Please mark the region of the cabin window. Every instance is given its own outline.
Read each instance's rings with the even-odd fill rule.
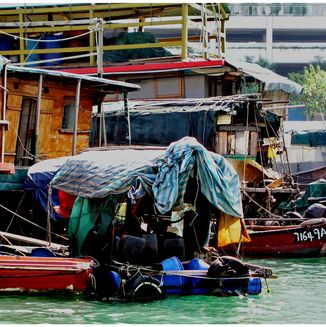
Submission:
[[[37,100],[32,98],[23,98],[22,105],[19,127],[18,132],[19,142],[17,142],[16,151],[16,157],[15,164],[18,166],[29,166],[34,163],[35,145],[35,128],[36,116]]]
[[[72,132],[74,127],[75,106],[75,103],[74,99],[68,98],[66,98],[63,112],[62,123],[62,127],[61,125],[62,130]]]
[[[184,88],[183,86],[184,82],[182,77],[178,76],[173,76],[175,77],[159,78],[154,79],[154,92],[155,98],[180,98],[184,97]]]

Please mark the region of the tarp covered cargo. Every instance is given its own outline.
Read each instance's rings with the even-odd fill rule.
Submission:
[[[70,219],[69,234],[75,241],[79,254],[87,233],[100,223],[101,232],[106,233],[114,214],[112,206],[117,205],[114,196],[128,192],[130,198],[136,197],[140,189],[149,192],[158,211],[163,214],[176,207],[182,206],[187,184],[190,177],[196,178],[201,192],[211,204],[225,214],[218,229],[225,235],[220,238],[225,243],[236,243],[241,239],[243,224],[240,218],[243,216],[239,178],[233,167],[222,156],[208,151],[193,138],[186,137],[169,145],[166,152],[159,150],[155,151],[133,150],[91,151],[70,158],[64,163],[51,181],[52,187],[77,197]],[[101,216],[94,214],[99,203],[101,208],[107,207]],[[230,228],[232,227],[232,234],[228,234]],[[95,221],[95,215],[100,221]]]
[[[264,124],[270,130],[266,132],[262,129],[262,137],[266,137],[279,129],[280,123],[280,118],[275,114],[267,111],[264,117],[261,116],[254,100],[254,96],[236,95],[238,96],[231,96],[201,99],[158,100],[138,101],[129,101],[129,109],[131,137],[132,144],[151,145],[168,145],[186,136],[190,136],[195,138],[208,149],[214,149],[215,135],[217,128],[217,120],[220,115],[227,115],[232,117],[232,124],[237,124],[245,126],[247,115],[247,109],[249,105],[249,122],[255,124],[256,122]],[[128,126],[124,111],[123,102],[111,104],[111,103],[104,104],[105,126],[106,138],[108,143],[117,144],[127,144],[126,134],[128,130]],[[98,127],[97,117],[94,115],[92,119],[92,126],[90,138],[90,144],[97,145],[98,143],[97,135]]]
[[[122,150],[85,152],[79,155],[72,157],[65,161],[50,183],[53,187],[73,195],[86,198],[103,198],[113,194],[119,194],[129,191],[132,186],[139,182],[147,188],[151,186],[154,197],[155,204],[161,213],[171,210],[178,200],[182,201],[182,197],[177,195],[184,194],[189,175],[193,173],[195,162],[202,192],[213,205],[228,214],[238,217],[243,216],[240,192],[240,186],[238,176],[231,164],[222,156],[207,150],[193,138],[186,137],[169,145],[166,152],[160,150],[152,151]]]

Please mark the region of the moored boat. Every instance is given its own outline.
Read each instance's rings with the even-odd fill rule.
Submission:
[[[25,291],[73,291],[78,292],[85,291],[91,288],[92,284],[92,273],[93,269],[96,264],[94,260],[90,258],[70,258],[48,257],[18,256],[0,255],[0,292]]]
[[[248,233],[251,239],[251,242],[241,244],[240,247],[237,245],[230,245],[220,248],[220,250],[230,253],[234,253],[238,250],[243,256],[260,257],[274,257],[278,256],[289,257],[308,257],[321,256],[326,254],[326,218],[317,218],[307,220],[295,225],[277,226],[256,225],[248,228]]]

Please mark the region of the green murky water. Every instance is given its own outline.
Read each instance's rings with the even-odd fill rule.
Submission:
[[[292,324],[326,324],[326,258],[315,258],[313,259],[254,259],[246,261],[272,268],[278,279],[268,280],[269,292],[264,282],[262,294],[245,297],[233,297],[219,298],[212,296],[169,296],[163,300],[145,304],[135,303],[114,303],[86,300],[80,297],[24,296],[26,295],[12,296],[5,295],[0,297],[0,315],[2,324],[113,324],[120,323],[139,324],[230,324],[277,324],[281,323]]]

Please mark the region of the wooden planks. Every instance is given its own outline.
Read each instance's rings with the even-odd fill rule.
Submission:
[[[256,156],[257,150],[257,146],[258,136],[257,132],[253,131],[244,130],[236,131],[234,129],[228,131],[224,130],[222,131],[218,131],[216,135],[216,149],[215,147],[216,152],[222,155],[235,155],[237,154],[247,156],[245,155],[252,156]]]

